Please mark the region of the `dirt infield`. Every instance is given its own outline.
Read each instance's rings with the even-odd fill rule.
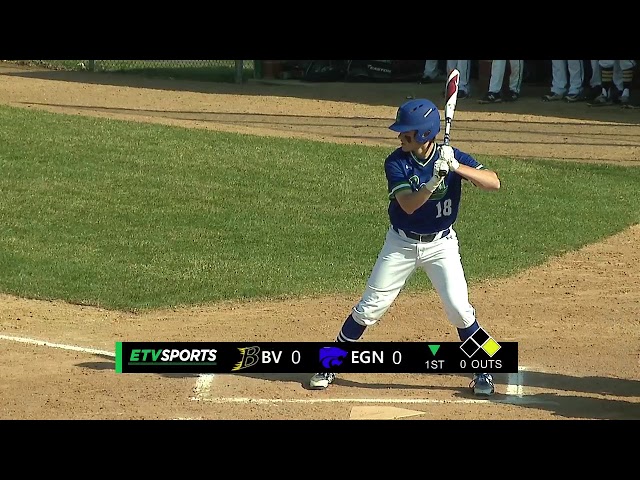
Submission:
[[[160,310],[137,315],[57,302],[35,301],[0,294],[0,418],[33,419],[337,419],[360,418],[450,419],[640,419],[640,248],[640,226],[635,226],[600,243],[591,245],[510,278],[473,285],[470,294],[480,320],[498,340],[519,341],[520,363],[526,369],[517,375],[498,377],[497,393],[491,401],[474,399],[467,391],[468,377],[452,375],[342,375],[328,391],[309,391],[304,375],[115,375],[113,353],[114,341],[213,341],[320,341],[332,339],[357,297],[330,297],[268,302],[230,303],[180,310]],[[0,64],[0,103],[25,108],[255,134],[297,137],[342,143],[396,146],[395,136],[387,128],[398,104],[409,96],[439,97],[441,87],[406,84],[305,84],[298,82],[251,82],[245,86],[139,79],[118,75],[48,71]],[[524,98],[512,104],[480,105],[473,99],[460,101],[453,134],[456,145],[473,153],[506,155],[527,161],[538,156],[580,162],[603,161],[640,166],[640,111],[609,107],[591,108],[584,104],[544,103],[525,85]],[[418,295],[402,294],[382,321],[366,333],[367,341],[456,340],[435,293]],[[418,312],[435,312],[431,319]]]

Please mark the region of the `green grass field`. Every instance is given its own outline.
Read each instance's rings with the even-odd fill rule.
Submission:
[[[0,291],[26,297],[63,300],[117,309],[139,309],[209,303],[224,300],[340,293],[360,293],[388,230],[386,186],[382,164],[390,149],[252,136],[58,114],[0,106],[0,156],[2,200],[0,204]],[[612,166],[477,157],[500,174],[503,186],[500,192],[487,193],[466,186],[457,228],[460,237],[463,261],[470,283],[491,276],[506,276],[612,234],[640,221],[636,195],[640,190],[640,169]],[[409,289],[432,288],[422,271],[410,280]]]
[[[95,68],[97,72],[109,72],[127,74],[133,74],[140,76],[163,78],[230,83],[235,82],[235,60],[229,60],[95,60]],[[89,68],[89,60],[22,60],[21,63],[34,64],[64,70],[82,70],[81,62],[85,68]],[[244,60],[243,80],[254,78],[254,60]]]

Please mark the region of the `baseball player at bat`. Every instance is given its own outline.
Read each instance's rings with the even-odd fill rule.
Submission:
[[[368,280],[363,294],[344,322],[336,338],[336,342],[357,342],[368,327],[374,325],[383,317],[413,272],[419,267],[425,271],[442,301],[447,318],[457,330],[460,340],[464,341],[479,328],[474,309],[469,300],[467,283],[461,262],[457,235],[453,227],[457,217],[460,203],[463,179],[483,190],[496,192],[500,187],[500,180],[496,173],[486,168],[471,155],[451,146],[437,144],[436,139],[441,127],[440,113],[435,104],[427,99],[412,99],[398,108],[395,122],[388,128],[397,133],[401,145],[387,157],[384,163],[389,198],[388,213],[390,224],[384,243]],[[477,372],[468,387],[477,395],[492,395],[495,389],[492,374]],[[326,389],[337,377],[332,371],[314,374],[309,385],[312,389]],[[420,312],[429,318],[430,312]]]

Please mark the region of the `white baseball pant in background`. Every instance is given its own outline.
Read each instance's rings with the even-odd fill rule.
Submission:
[[[562,96],[566,94],[571,95],[580,95],[583,89],[584,75],[584,66],[582,60],[552,60],[552,84],[551,89],[552,93]]]
[[[423,78],[427,77],[433,79],[437,77],[440,72],[439,73],[438,66],[438,60],[426,60],[423,72]]]
[[[632,60],[622,60],[618,61],[610,60],[591,60],[592,74],[590,81],[590,87],[601,86],[602,81],[601,76],[601,67],[604,66],[605,68],[613,66],[613,82],[617,89],[622,92],[624,90],[623,79],[623,70],[635,67],[635,62]]]
[[[501,92],[505,73],[507,60],[492,60],[491,75],[488,92],[497,93]],[[521,90],[524,64],[524,60],[509,60],[510,67],[509,86],[510,90],[519,94]]]

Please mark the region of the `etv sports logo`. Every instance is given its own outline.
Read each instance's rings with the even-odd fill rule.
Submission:
[[[497,342],[481,328],[475,332],[460,345],[460,349],[470,358],[472,357],[481,349],[491,358],[501,347],[498,342]]]

